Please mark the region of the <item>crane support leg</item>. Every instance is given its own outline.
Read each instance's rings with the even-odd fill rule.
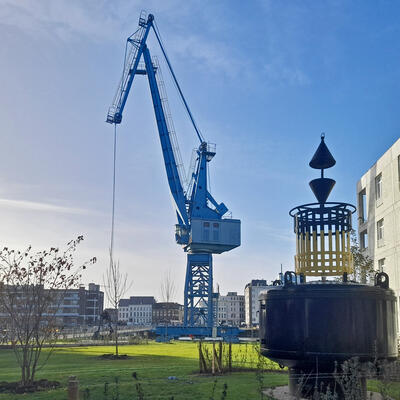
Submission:
[[[184,326],[205,326],[209,328],[213,328],[213,281],[212,258],[212,254],[195,254],[187,254],[187,267],[185,284],[184,303]]]

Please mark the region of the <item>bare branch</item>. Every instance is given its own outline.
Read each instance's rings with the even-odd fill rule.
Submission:
[[[15,251],[6,247],[0,250],[0,321],[6,328],[8,340],[12,345],[17,362],[21,369],[21,383],[25,385],[33,382],[37,370],[47,362],[48,357],[40,358],[42,349],[44,344],[54,344],[58,330],[57,315],[67,290],[78,286],[82,271],[90,264],[96,262],[95,258],[75,268],[73,260],[73,254],[76,250],[77,245],[84,239],[81,235],[78,238],[69,242],[65,251],[61,253],[55,248],[33,253],[30,246],[24,251]]]
[[[121,299],[125,296],[126,293],[131,287],[133,283],[128,281],[128,274],[120,272],[120,267],[119,262],[114,262],[111,250],[110,251],[110,263],[103,280],[106,296],[108,301],[115,310],[118,310],[119,304]],[[114,336],[115,340],[115,347],[116,355],[118,358],[118,317],[115,322]]]
[[[165,302],[170,303],[174,296],[175,296],[176,292],[175,282],[171,276],[171,271],[169,270],[167,271],[166,271],[162,279],[160,286],[161,297],[163,302]]]
[[[353,280],[358,282],[365,283],[370,282],[374,275],[376,271],[374,269],[374,261],[365,251],[360,248],[357,238],[356,232],[352,229],[351,236],[351,251],[353,258],[353,264],[354,270],[352,276]]]

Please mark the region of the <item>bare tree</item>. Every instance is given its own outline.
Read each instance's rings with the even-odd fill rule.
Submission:
[[[176,289],[175,284],[171,276],[171,272],[169,269],[164,275],[161,282],[160,286],[161,296],[163,302],[170,303],[171,299],[175,296],[176,292]]]
[[[160,284],[160,289],[162,301],[166,303],[165,308],[166,314],[166,318],[164,319],[165,325],[165,340],[167,340],[168,334],[168,324],[170,323],[172,315],[171,314],[171,299],[175,296],[176,290],[175,284],[171,276],[171,271],[169,270],[165,272]]]
[[[353,229],[351,232],[351,252],[353,257],[354,271],[352,275],[354,281],[364,283],[370,282],[374,275],[376,271],[374,269],[374,261],[365,251],[360,248],[357,238],[356,232]]]
[[[55,341],[60,330],[60,324],[58,320],[59,310],[63,303],[66,291],[77,287],[81,277],[81,273],[88,264],[96,262],[95,258],[75,268],[73,255],[78,244],[83,240],[83,236],[79,236],[76,240],[69,242],[65,251],[60,251],[57,247],[35,253],[34,254],[30,246],[24,251],[15,251],[5,247],[0,252],[0,320],[5,327],[18,364],[21,370],[21,376],[20,385],[25,386],[32,385],[37,371],[45,365],[52,353]],[[42,350],[44,345],[49,346],[50,350],[42,357]]]
[[[119,355],[118,342],[118,312],[119,302],[129,289],[133,283],[128,282],[128,277],[127,273],[123,274],[120,270],[119,262],[114,262],[111,250],[110,252],[110,262],[108,270],[107,268],[106,274],[103,278],[106,295],[109,302],[116,312],[117,317],[114,322],[114,328],[115,352],[117,359]]]

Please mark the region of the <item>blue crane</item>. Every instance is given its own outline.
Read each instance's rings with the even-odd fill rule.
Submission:
[[[176,77],[164,47],[153,15],[142,12],[139,19],[139,29],[127,39],[122,77],[112,104],[109,109],[106,122],[116,125],[121,123],[123,113],[135,75],[147,75],[155,114],[162,151],[169,187],[173,198],[178,222],[175,227],[176,242],[187,252],[187,265],[184,295],[184,327],[200,326],[211,328],[215,325],[214,315],[216,310],[213,301],[213,275],[212,254],[219,254],[240,246],[240,220],[225,217],[229,209],[222,203],[218,203],[208,190],[207,173],[208,164],[216,154],[214,145],[206,142],[196,124]],[[179,149],[174,132],[172,121],[169,117],[169,110],[160,68],[157,61],[151,58],[150,51],[146,43],[151,29],[153,29],[171,75],[200,143],[194,154],[191,177],[186,184]]]

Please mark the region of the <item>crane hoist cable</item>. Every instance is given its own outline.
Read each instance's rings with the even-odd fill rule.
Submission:
[[[110,247],[110,264],[113,263],[113,259],[114,237],[115,215],[115,203],[116,181],[116,158],[117,136],[117,124],[114,124],[114,129],[113,152],[113,168],[112,191],[112,207],[111,224]]]
[[[153,21],[153,30],[161,49],[168,67],[170,73],[173,79],[174,84],[180,95],[180,97],[183,103],[187,113],[191,121],[196,133],[200,143],[204,143],[204,139],[196,123],[188,105],[181,89],[174,72],[171,65],[162,41],[160,33],[157,25],[155,21]]]
[[[187,114],[190,120],[191,121],[200,143],[205,142],[201,132],[196,123],[188,105],[173,70],[166,51],[157,25],[155,21],[153,21],[153,30],[161,49],[174,85],[178,92]],[[116,157],[117,135],[117,123],[114,123],[114,137],[113,160],[113,170],[112,193],[112,210],[111,223],[110,246],[110,263],[113,263],[114,240],[115,222],[115,203],[116,181]],[[125,58],[124,56],[125,63],[127,58],[128,43],[127,41],[125,48]],[[134,37],[140,28],[129,37]],[[126,69],[126,64],[124,63],[123,71]],[[210,182],[209,170],[208,172],[208,181]]]

